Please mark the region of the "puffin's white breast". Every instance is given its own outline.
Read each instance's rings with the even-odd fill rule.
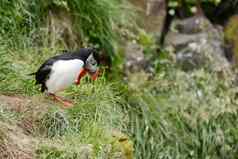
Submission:
[[[51,69],[51,73],[50,73],[49,78],[46,82],[46,85],[49,93],[55,93],[68,87],[73,84],[75,80],[76,80],[84,64],[84,62],[78,59],[73,59],[75,60],[62,60],[56,61],[53,65]]]

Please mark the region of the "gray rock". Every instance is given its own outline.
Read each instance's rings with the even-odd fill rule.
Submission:
[[[127,76],[132,73],[135,73],[143,71],[146,72],[152,72],[152,69],[148,60],[147,61],[144,55],[143,50],[143,49],[139,44],[131,42],[132,43],[128,43],[125,50],[125,58],[124,71]]]
[[[208,21],[209,20],[203,17],[191,17],[183,20],[175,20],[172,25],[179,33],[186,34],[200,33],[201,32],[207,31],[211,29],[213,29],[213,25]]]
[[[158,35],[155,35],[159,37],[162,30],[164,24],[164,20],[166,16],[166,0],[130,0],[138,9],[139,10],[141,26],[143,28],[148,32],[153,33]]]
[[[79,39],[78,34],[73,31],[73,18],[70,14],[66,9],[62,9],[54,8],[56,9],[52,10],[49,11],[46,20],[47,18],[47,27],[49,34],[49,43],[50,47],[55,47],[56,44],[64,42],[62,43],[69,48],[73,49],[78,47],[78,43],[77,42]]]
[[[221,71],[230,67],[229,63],[225,56],[224,49],[224,45],[223,34],[219,28],[215,28],[206,18],[202,17],[193,17],[183,20],[175,20],[172,24],[170,30],[165,39],[165,45],[166,49],[171,51],[176,54],[176,60],[179,65],[185,70],[192,70],[192,69],[204,67],[214,71]]]

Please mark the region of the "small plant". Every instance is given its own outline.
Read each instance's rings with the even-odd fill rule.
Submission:
[[[69,129],[69,122],[64,113],[57,111],[53,112],[50,112],[44,115],[41,120],[40,123],[39,127],[40,131],[48,137],[52,138],[53,137],[57,136],[61,136],[65,134],[66,134]]]

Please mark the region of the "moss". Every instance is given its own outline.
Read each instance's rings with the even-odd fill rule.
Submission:
[[[231,17],[225,29],[225,39],[228,43],[232,45],[232,50],[234,59],[237,65],[238,63],[238,15],[234,15],[236,16]]]

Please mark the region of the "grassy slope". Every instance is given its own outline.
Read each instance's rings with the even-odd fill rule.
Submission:
[[[41,60],[52,55],[52,52],[46,49],[45,57],[41,57],[32,50],[29,50],[26,56],[22,56],[26,50],[21,51],[21,56],[13,52],[6,55],[9,66],[10,72],[5,73],[5,80],[0,83],[1,93],[13,96],[17,96],[23,104],[7,103],[1,102],[1,107],[0,116],[2,136],[3,150],[7,148],[9,153],[8,154],[16,155],[14,144],[23,143],[30,146],[25,146],[29,149],[23,151],[18,154],[25,155],[30,154],[42,158],[79,158],[83,154],[90,154],[95,158],[105,158],[101,156],[115,156],[119,155],[123,152],[131,151],[130,140],[134,142],[135,154],[136,158],[204,158],[208,157],[213,158],[234,158],[238,152],[236,145],[237,139],[237,109],[236,86],[234,85],[231,77],[209,72],[203,69],[188,73],[182,71],[171,64],[166,66],[160,65],[166,69],[161,69],[153,80],[149,81],[134,82],[129,85],[129,89],[121,83],[116,83],[108,81],[102,77],[94,84],[85,78],[79,87],[73,86],[61,94],[71,99],[76,103],[74,108],[65,110],[61,109],[59,105],[46,98],[45,96],[40,94],[31,77],[25,75],[31,72],[40,64],[32,60],[37,58]],[[20,140],[14,140],[14,131],[19,132],[15,136],[28,139],[27,143]],[[126,138],[126,146],[121,147],[120,138]],[[133,78],[138,79],[142,79],[139,74],[133,74]],[[123,132],[131,138],[129,139],[123,135],[117,135]],[[7,134],[11,134],[9,138]]]
[[[79,87],[73,86],[62,94],[68,98],[71,98],[75,103],[74,109],[62,110],[60,106],[40,94],[38,87],[34,85],[33,77],[26,75],[35,71],[44,60],[60,52],[56,50],[64,49],[65,45],[60,42],[66,39],[58,39],[54,46],[49,47],[49,42],[54,39],[49,38],[46,26],[46,15],[51,7],[69,11],[74,17],[74,26],[70,29],[80,34],[80,42],[77,40],[78,46],[82,43],[97,43],[105,48],[107,52],[112,53],[112,49],[116,34],[112,30],[112,25],[116,27],[115,23],[122,25],[121,21],[123,14],[119,13],[122,7],[117,0],[113,1],[109,0],[89,2],[69,1],[65,0],[59,1],[55,0],[39,3],[36,1],[18,0],[13,3],[3,0],[0,6],[1,27],[0,32],[0,94],[9,95],[1,97],[7,102],[0,101],[0,116],[5,128],[0,128],[1,132],[0,149],[0,158],[21,158],[25,155],[40,158],[81,158],[84,154],[86,159],[88,155],[94,158],[105,158],[104,155],[113,156],[123,156],[123,148],[120,146],[122,143],[127,145],[127,136],[122,133],[125,129],[128,121],[127,113],[124,113],[122,101],[112,83],[108,83],[103,77],[93,84],[89,79],[85,79]],[[31,148],[28,149],[28,144],[22,144],[25,146],[20,146],[21,140],[15,140],[19,134],[9,135],[14,131],[19,131],[20,137],[35,141]],[[87,145],[81,150],[80,145]],[[121,138],[126,139],[121,142]],[[86,154],[80,152],[84,150]]]
[[[39,158],[80,158],[82,154],[87,153],[95,158],[103,157],[102,156],[121,152],[121,148],[114,150],[118,145],[114,146],[109,146],[121,138],[113,133],[125,131],[128,120],[127,115],[122,108],[122,100],[118,93],[114,88],[113,83],[108,82],[102,77],[95,82],[91,82],[89,78],[85,78],[82,82],[80,86],[73,86],[61,94],[74,101],[75,105],[72,109],[63,110],[59,104],[53,102],[45,96],[40,93],[39,87],[35,86],[33,77],[26,75],[36,70],[44,59],[54,54],[55,50],[42,49],[42,54],[32,48],[25,50],[14,50],[2,49],[2,58],[1,69],[5,70],[0,78],[4,79],[0,82],[0,94],[8,95],[10,97],[3,97],[1,103],[0,120],[6,125],[16,127],[11,131],[18,131],[27,139],[35,141],[30,152]],[[3,139],[4,147],[0,151],[1,156],[5,149],[9,149],[9,158],[15,150],[10,146],[12,142],[17,145],[17,141],[10,141]],[[104,153],[107,146],[112,147]],[[24,149],[20,149],[23,152],[18,155],[24,155]],[[8,135],[8,132],[3,133]]]
[[[52,159],[59,158],[63,159],[78,158],[90,155],[94,158],[115,158],[123,155],[131,158],[131,141],[133,141],[135,158],[141,159],[158,158],[235,158],[238,154],[237,144],[238,136],[237,119],[237,87],[231,77],[225,77],[218,73],[208,72],[202,69],[187,73],[183,72],[171,63],[159,65],[160,69],[153,80],[144,82],[140,74],[133,74],[134,81],[129,84],[129,88],[119,81],[115,82],[108,81],[103,77],[93,84],[86,78],[79,87],[73,86],[62,94],[76,103],[72,109],[64,110],[58,105],[39,93],[39,88],[34,85],[34,80],[26,74],[35,71],[42,61],[55,54],[62,47],[47,48],[47,42],[40,41],[41,46],[34,47],[34,40],[17,32],[21,25],[17,25],[12,28],[10,38],[6,36],[0,36],[0,93],[9,96],[0,96],[0,158],[33,158]],[[21,23],[17,12],[13,18],[9,15],[10,20],[1,18],[3,24],[7,26],[14,21]],[[151,52],[148,48],[147,53]]]
[[[218,74],[209,72],[203,69],[192,72],[186,73],[180,70],[171,67],[164,72],[160,72],[154,80],[149,82],[144,82],[142,85],[133,87],[132,94],[129,98],[129,104],[133,107],[129,120],[133,122],[132,131],[134,135],[135,147],[137,151],[136,158],[211,158],[236,158],[238,151],[236,146],[237,140],[237,132],[238,128],[236,123],[238,119],[237,108],[237,99],[236,95],[237,87],[232,84],[231,77],[220,77]],[[141,87],[145,89],[137,89]]]

